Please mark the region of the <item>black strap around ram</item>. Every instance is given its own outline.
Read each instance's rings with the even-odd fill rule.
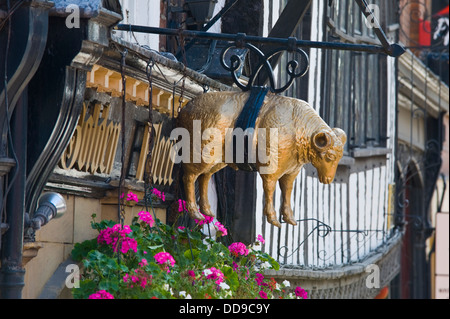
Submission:
[[[253,157],[249,158],[248,141],[252,141],[256,120],[258,116],[266,95],[268,92],[269,88],[265,87],[255,86],[251,88],[249,97],[235,124],[235,129],[242,129],[243,134],[239,134],[236,130],[233,136],[233,162],[240,170],[249,171],[256,171],[256,150],[253,150]],[[237,151],[242,153],[242,148],[238,149],[237,146],[237,138],[243,138],[243,162]]]

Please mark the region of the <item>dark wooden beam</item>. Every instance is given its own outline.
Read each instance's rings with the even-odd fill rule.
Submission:
[[[273,27],[268,36],[270,38],[287,38],[292,37],[295,33],[298,27],[302,21],[305,14],[311,6],[312,0],[289,0],[278,19],[276,23]],[[263,53],[266,54],[277,48],[277,46],[270,44],[263,44],[260,48]],[[279,62],[280,55],[276,55],[271,61],[271,64],[274,69]],[[263,78],[260,77],[260,83],[263,83],[267,81],[266,75],[262,74],[261,75]]]
[[[312,0],[289,0],[278,19],[276,23],[273,27],[268,36],[268,37],[279,38],[284,38],[291,37],[295,32],[297,28],[301,22],[305,14],[309,8],[311,4]]]

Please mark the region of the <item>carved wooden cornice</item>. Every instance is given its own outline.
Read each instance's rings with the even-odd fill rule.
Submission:
[[[175,59],[170,58],[157,51],[145,48],[136,44],[130,43],[117,36],[112,33],[110,47],[103,52],[102,59],[96,63],[112,71],[120,72],[120,55],[121,51],[126,49],[128,53],[126,57],[126,66],[124,71],[125,75],[131,77],[136,80],[147,82],[146,68],[149,61],[152,59],[157,66],[153,68],[153,83],[154,87],[172,93],[174,84],[177,83],[176,94],[179,95],[181,91],[181,82],[184,77],[184,84],[183,97],[187,99],[191,99],[207,90],[214,91],[228,91],[237,89],[219,82],[191,69]]]
[[[122,94],[122,82],[120,73],[97,64],[95,64],[90,72],[87,73],[87,78],[86,87],[95,89],[98,92],[108,93],[113,97],[120,97]],[[126,98],[127,102],[132,102],[138,106],[147,107],[149,106],[149,86],[148,81],[137,79],[136,77],[126,76]],[[163,114],[172,115],[172,103],[174,102],[176,106],[175,111],[175,116],[177,116],[177,109],[180,102],[181,96],[180,92],[174,95],[171,91],[160,88],[155,85],[153,88],[153,95],[152,99],[153,105],[153,109]],[[182,108],[186,105],[189,99],[183,98],[181,102]]]

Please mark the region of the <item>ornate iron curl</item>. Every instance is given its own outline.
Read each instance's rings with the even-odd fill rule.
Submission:
[[[278,254],[280,257],[287,258],[291,257],[292,255],[296,253],[296,252],[311,235],[317,230],[318,234],[320,237],[324,237],[328,235],[332,230],[331,226],[330,226],[319,220],[314,218],[309,218],[305,219],[301,219],[296,221],[299,222],[315,221],[316,223],[315,227],[307,234],[303,240],[297,247],[290,255],[286,255],[289,250],[289,249],[286,245],[278,248]],[[282,250],[284,250],[284,254],[282,254]]]
[[[309,60],[308,56],[303,50],[296,47],[296,38],[289,38],[287,47],[277,48],[266,55],[255,46],[249,43],[244,43],[243,36],[235,42],[225,47],[222,51],[220,61],[223,68],[231,73],[232,78],[235,84],[243,91],[248,91],[254,86],[261,71],[265,70],[267,74],[269,82],[269,87],[272,92],[277,94],[283,92],[288,89],[296,78],[303,77],[309,69]],[[301,56],[304,61],[304,65],[302,69],[297,72],[296,71],[299,67],[299,62],[296,60],[289,61],[286,66],[286,71],[289,77],[287,82],[283,87],[275,88],[274,72],[269,59],[284,52],[295,53]],[[229,58],[229,64],[225,61],[227,53],[232,48],[242,49],[246,48],[250,51],[246,54],[255,53],[259,60],[254,72],[249,77],[247,84],[245,85],[239,80],[244,61],[236,54],[231,55]]]

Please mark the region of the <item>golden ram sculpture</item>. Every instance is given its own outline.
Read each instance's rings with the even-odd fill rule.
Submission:
[[[273,202],[273,194],[278,180],[282,194],[280,212],[284,221],[293,225],[297,225],[290,204],[290,199],[294,180],[304,164],[311,163],[317,170],[320,182],[326,184],[333,182],[338,164],[343,155],[343,149],[347,138],[345,132],[338,128],[331,129],[307,102],[297,99],[269,93],[265,96],[254,127],[252,150],[262,145],[268,159],[262,161],[259,152],[254,164],[262,179],[265,197],[264,214],[268,222],[276,226],[281,227],[276,215]],[[213,174],[228,165],[237,169],[237,165],[229,160],[226,152],[231,150],[232,139],[227,138],[230,129],[234,128],[237,119],[249,97],[249,92],[231,92],[211,92],[200,95],[189,102],[179,113],[177,127],[188,131],[190,138],[190,150],[188,159],[183,160],[183,181],[185,189],[187,210],[191,218],[203,220],[204,218],[197,208],[195,193],[195,183],[198,179],[200,196],[199,207],[202,214],[214,216],[210,208],[208,197],[208,183]],[[275,130],[276,134],[260,142],[260,134],[263,128]],[[201,124],[201,132],[195,132]],[[268,169],[270,163],[272,168]],[[209,134],[204,134],[209,130]],[[213,137],[211,132],[215,132]]]

